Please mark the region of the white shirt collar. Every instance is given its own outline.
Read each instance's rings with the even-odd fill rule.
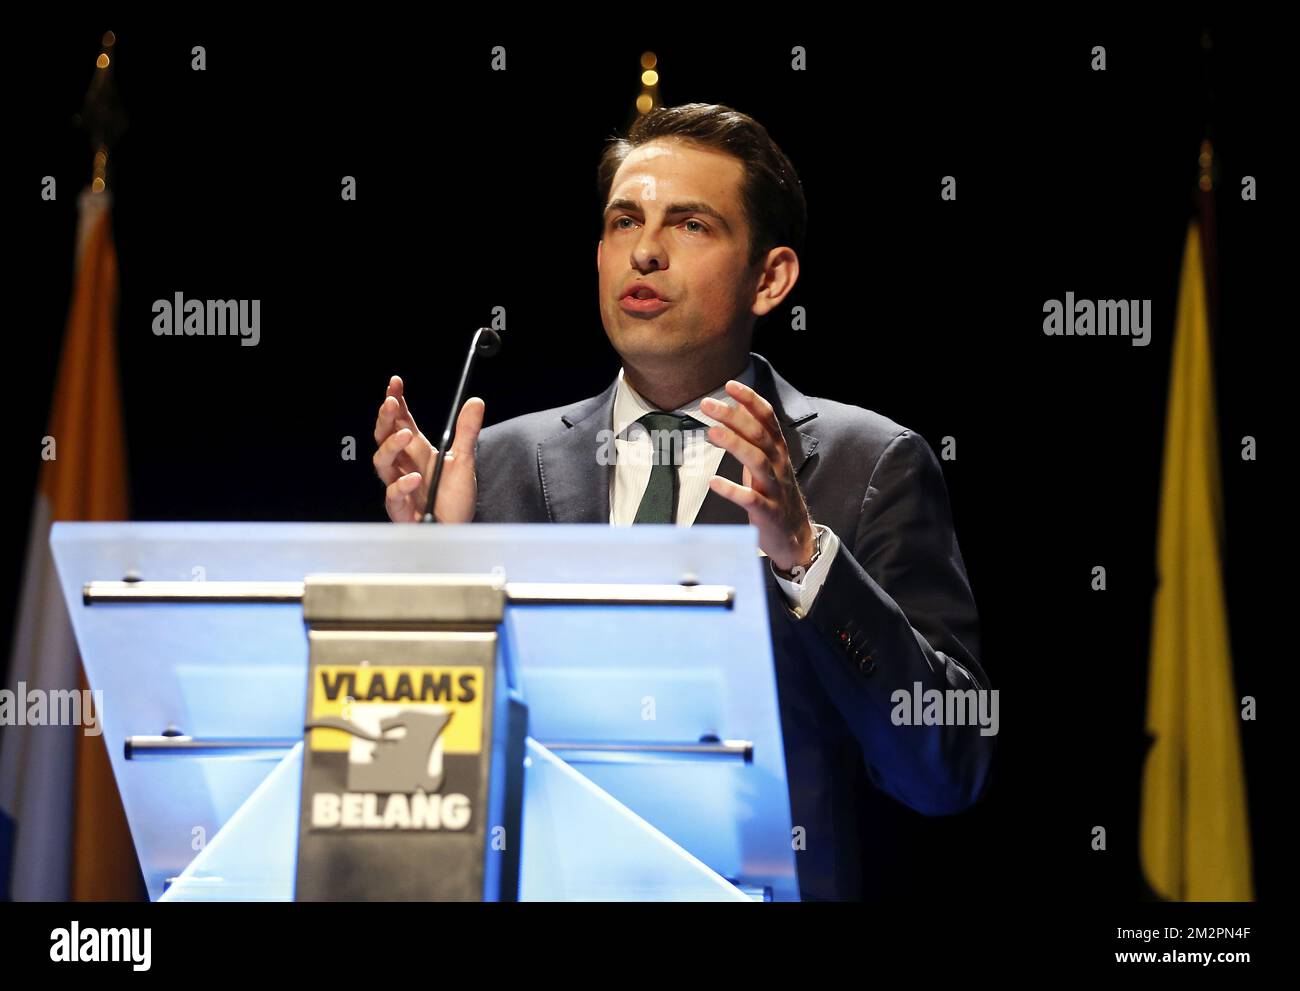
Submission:
[[[613,428],[616,437],[622,437],[625,429],[645,414],[657,410],[625,380],[624,371],[621,366],[618,374],[613,413]],[[709,425],[718,424],[718,420],[704,413],[701,408],[703,398],[713,398],[734,407],[738,402],[726,392],[725,383],[705,396],[701,396],[684,406],[679,407],[672,412],[683,413]],[[756,374],[752,356],[740,375],[735,376],[736,380],[752,388]]]

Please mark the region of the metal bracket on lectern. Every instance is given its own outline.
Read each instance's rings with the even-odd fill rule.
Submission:
[[[715,742],[685,743],[674,742],[652,743],[607,741],[565,742],[536,741],[569,764],[655,763],[713,761],[753,762],[753,742],[744,740],[727,740]],[[125,743],[125,753],[128,760],[168,758],[231,758],[281,760],[300,740],[224,738],[197,738],[186,736],[162,736],[140,735],[128,737]]]
[[[483,585],[501,590],[510,605],[540,605],[555,604],[702,606],[733,608],[734,587],[722,585],[647,583],[556,583],[502,582],[498,575],[432,574],[349,574],[308,576],[307,581],[91,581],[83,585],[83,602],[87,605],[121,603],[231,603],[306,604],[308,584],[317,585],[316,595],[339,595],[324,590],[320,583],[365,585],[392,591],[419,589],[426,594],[430,586],[444,585],[453,598],[436,607],[453,616],[471,604],[451,590],[473,582],[476,589]],[[427,595],[418,594],[412,606],[425,613],[431,607]],[[375,606],[376,612],[389,605]]]

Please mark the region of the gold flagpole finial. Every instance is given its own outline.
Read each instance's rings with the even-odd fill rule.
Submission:
[[[660,105],[659,94],[659,74],[657,70],[657,55],[653,52],[648,51],[641,54],[640,63],[642,71],[640,79],[642,90],[636,101],[636,106],[638,113],[645,114]]]
[[[116,37],[114,32],[108,30],[102,37],[99,52],[95,61],[95,68],[81,112],[74,118],[74,122],[88,133],[94,153],[91,184],[92,193],[102,193],[107,189],[109,150],[126,126],[126,118],[119,101],[113,77]]]

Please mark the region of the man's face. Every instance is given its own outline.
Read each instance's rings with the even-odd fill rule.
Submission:
[[[653,140],[632,150],[615,175],[604,215],[602,241],[598,247],[599,297],[603,324],[612,345],[627,362],[648,361],[732,351],[740,339],[747,340],[761,266],[749,266],[750,231],[740,199],[744,168],[737,158],[677,138]],[[658,298],[637,299],[653,292]]]

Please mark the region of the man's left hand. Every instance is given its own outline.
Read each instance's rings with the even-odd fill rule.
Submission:
[[[806,504],[798,487],[785,440],[774,410],[770,403],[751,388],[735,380],[726,382],[726,392],[738,401],[735,407],[709,398],[702,402],[702,411],[720,423],[709,428],[708,440],[732,454],[743,466],[741,486],[716,474],[710,480],[710,489],[746,510],[750,523],[758,528],[760,546],[778,572],[789,576],[795,566],[808,567],[816,550],[815,533]]]

